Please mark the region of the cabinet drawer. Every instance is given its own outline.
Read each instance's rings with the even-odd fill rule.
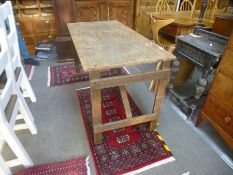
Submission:
[[[233,111],[229,110],[231,109],[226,109],[221,103],[221,102],[211,95],[208,95],[208,96],[202,110],[206,113],[209,118],[216,124],[218,125],[227,133],[232,137],[233,137]]]
[[[210,91],[212,92],[223,99],[225,103],[229,104],[233,109],[233,79],[229,77],[224,75],[224,74],[219,71],[215,76],[215,78]]]

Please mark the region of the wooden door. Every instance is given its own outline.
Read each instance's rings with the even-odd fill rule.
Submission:
[[[76,21],[79,22],[95,21],[99,21],[100,17],[100,2],[93,1],[89,1],[85,2],[76,1],[75,5],[76,7]]]
[[[69,33],[67,26],[67,23],[70,23],[75,22],[75,14],[76,14],[74,6],[75,1],[73,0],[53,0],[53,5],[56,19],[58,32],[59,35],[65,34],[68,35]]]
[[[131,8],[132,6],[130,1],[112,1],[108,2],[108,20],[117,20],[122,23],[130,27],[132,27],[132,24],[133,16]]]

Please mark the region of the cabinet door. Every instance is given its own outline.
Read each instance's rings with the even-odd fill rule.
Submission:
[[[75,4],[76,8],[76,13],[77,11],[76,17],[76,21],[79,22],[96,21],[100,20],[99,19],[99,2],[94,2],[96,1],[92,2],[93,1],[85,2],[77,2],[77,0]]]
[[[115,1],[113,2],[108,2],[108,19],[111,20],[117,20],[122,23],[130,27],[132,27],[132,22],[133,16],[131,8],[131,2],[129,1]]]
[[[42,32],[54,32],[56,30],[55,17],[53,16],[43,16],[45,17],[40,16],[38,17],[34,17],[33,22],[34,20],[34,24],[37,30],[35,32],[39,33]]]
[[[74,6],[74,0],[53,0],[53,4],[55,16],[56,17],[58,33],[61,34],[67,34],[69,33],[67,25],[67,23],[70,23],[75,22],[75,14],[76,14]]]

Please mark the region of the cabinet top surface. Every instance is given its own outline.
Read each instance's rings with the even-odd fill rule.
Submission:
[[[226,45],[223,45],[214,41],[207,37],[203,36],[194,37],[190,35],[186,35],[184,36],[180,36],[179,35],[178,40],[182,41],[182,43],[185,43],[194,47],[198,53],[199,50],[205,51],[204,52],[213,56],[215,57],[213,58],[220,58],[222,56],[225,46]]]
[[[131,66],[143,64],[155,63],[159,61],[167,61],[175,59],[175,56],[158,46],[146,38],[129,28],[117,21],[100,21],[98,22],[88,22],[68,23],[67,25],[80,60],[84,71],[98,71],[111,68],[115,68],[125,66]]]

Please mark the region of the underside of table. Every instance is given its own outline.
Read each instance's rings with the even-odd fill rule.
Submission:
[[[90,82],[91,95],[92,113],[93,121],[94,141],[96,145],[102,143],[103,136],[103,132],[120,128],[122,128],[147,122],[151,122],[150,127],[151,131],[155,129],[155,125],[159,116],[160,112],[159,110],[164,97],[165,90],[169,80],[170,80],[170,61],[159,62],[160,66],[161,65],[159,70],[157,69],[154,71],[120,76],[105,78],[100,78],[100,71],[95,71],[89,72]],[[147,81],[152,79],[154,83],[155,81],[156,86],[153,90],[156,95],[152,114],[143,115],[135,117],[132,117],[132,115],[127,95],[126,89],[124,85],[126,84]],[[126,119],[107,123],[103,124],[102,122],[101,105],[101,89],[106,88],[113,87],[115,86],[119,86],[120,91],[126,115]]]

